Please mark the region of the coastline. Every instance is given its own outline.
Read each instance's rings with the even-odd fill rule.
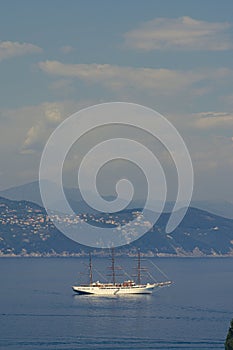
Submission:
[[[0,259],[3,258],[57,258],[84,258],[89,256],[89,253],[78,253],[50,254],[42,254],[33,253],[29,254],[2,254],[0,255]],[[233,254],[213,255],[191,255],[165,254],[153,254],[141,253],[141,256],[147,258],[184,258],[188,259],[193,258],[191,259],[204,258],[212,259],[227,258],[233,258]],[[91,256],[99,258],[104,258],[109,257],[109,255],[108,250],[105,254],[105,252],[97,253],[93,252]],[[116,256],[121,257],[126,257],[133,258],[137,257],[137,253],[133,254],[129,253],[130,254],[122,253],[116,253]]]

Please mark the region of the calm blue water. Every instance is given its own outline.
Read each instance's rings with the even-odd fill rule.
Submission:
[[[70,287],[78,277],[77,271],[84,270],[83,263],[87,259],[75,258],[27,258],[15,259],[5,258],[0,260],[0,275],[1,279],[0,296],[0,349],[42,349],[141,349],[222,349],[230,321],[233,316],[233,259],[151,259],[175,281],[173,286],[161,289],[150,296],[115,297],[111,298],[80,296],[74,296]],[[100,270],[109,264],[108,259],[93,259],[94,265]],[[132,259],[117,258],[118,264],[131,268]]]

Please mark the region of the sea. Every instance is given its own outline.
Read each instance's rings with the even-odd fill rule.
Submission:
[[[230,322],[233,317],[233,258],[148,258],[142,264],[150,264],[150,274],[158,280],[166,280],[159,270],[165,272],[174,283],[169,287],[160,288],[151,295],[100,297],[81,295],[74,295],[71,288],[72,284],[85,280],[88,267],[88,258],[0,258],[0,349],[22,350],[55,350],[91,349],[100,350],[141,349],[224,349],[224,343]],[[101,280],[110,263],[107,258],[93,258],[95,278]],[[124,267],[124,271],[131,270],[135,260],[127,257],[116,257],[116,264]]]

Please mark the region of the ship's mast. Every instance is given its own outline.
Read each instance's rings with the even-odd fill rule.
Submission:
[[[134,277],[137,277],[137,284],[140,285],[141,283],[142,272],[147,271],[147,268],[143,267],[141,263],[142,259],[141,258],[140,249],[138,249],[137,259],[135,260],[137,260],[137,264],[135,268],[134,267],[135,272]]]
[[[108,268],[110,271],[111,269],[111,274],[107,275],[110,276],[111,276],[112,280],[112,284],[115,285],[116,283],[116,276],[120,276],[122,275],[118,273],[119,270],[123,270],[122,269],[120,266],[116,266],[115,263],[115,253],[114,248],[111,248],[111,264]],[[116,272],[117,269],[117,274]]]
[[[93,279],[92,266],[92,262],[91,253],[89,253],[89,277],[90,285],[94,284],[93,283]]]
[[[138,271],[137,282],[139,286],[141,283],[141,262],[140,251],[138,248],[138,264],[137,269]]]
[[[111,267],[112,273],[112,280],[114,286],[116,282],[115,264],[115,259],[114,248],[111,248],[112,257],[111,261],[112,261]]]

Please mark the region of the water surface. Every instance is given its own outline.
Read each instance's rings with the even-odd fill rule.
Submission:
[[[88,260],[81,258],[1,258],[0,263],[0,275],[1,279],[0,298],[0,348],[14,350],[22,349],[26,350],[49,349],[93,349],[97,350],[106,349],[222,349],[230,321],[233,316],[233,259],[181,259],[175,258],[151,259],[175,282],[171,287],[163,288],[151,295],[105,297],[83,296],[74,295],[70,286],[78,279],[85,279],[77,272],[84,271]],[[109,264],[108,258],[93,259],[93,263],[102,273]],[[124,258],[118,258],[116,262],[130,272],[135,260]],[[151,265],[150,272],[162,279],[162,275],[155,274]]]

